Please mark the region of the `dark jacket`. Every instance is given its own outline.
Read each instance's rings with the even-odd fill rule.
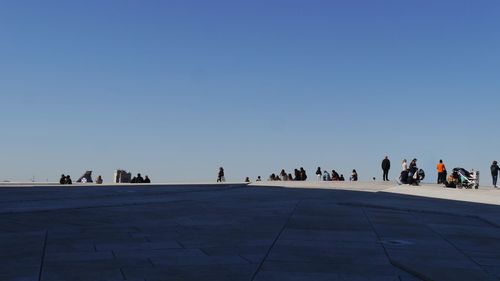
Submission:
[[[383,170],[389,170],[390,168],[390,160],[388,159],[384,159],[382,162],[381,166]]]
[[[499,172],[500,168],[497,164],[493,164],[495,165],[491,165],[491,168],[490,166],[492,176],[497,176]]]

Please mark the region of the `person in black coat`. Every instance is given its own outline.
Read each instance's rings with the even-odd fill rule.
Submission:
[[[493,161],[493,162],[490,168],[492,177],[493,185],[496,189],[497,187],[497,181],[498,175],[500,168],[497,163],[497,161]]]
[[[383,172],[383,181],[389,181],[388,176],[388,175],[390,168],[390,159],[389,161],[388,156],[385,156],[384,160],[383,160],[381,165]]]

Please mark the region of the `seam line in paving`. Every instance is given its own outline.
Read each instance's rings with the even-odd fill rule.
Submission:
[[[402,270],[410,274],[415,277],[425,281],[434,281],[423,276],[419,273],[412,270],[410,270],[398,263],[394,261],[393,260],[390,256],[385,246],[382,242],[380,234],[377,232],[372,222],[369,217],[366,213],[365,207],[361,207],[362,210],[365,217],[376,236],[380,244],[383,249],[386,256],[389,261],[393,266]],[[399,277],[398,275],[398,279],[400,279]]]
[[[41,261],[40,266],[40,268],[38,276],[38,281],[41,281],[42,279],[43,270],[44,262],[46,251],[47,242],[48,238],[48,230],[46,230],[44,240],[42,251]]]
[[[250,280],[253,281],[262,267],[264,263],[267,259],[269,255],[276,243],[279,239],[288,224],[290,220],[293,216],[297,208],[302,201],[303,200],[299,200],[295,205],[291,212],[286,221],[271,245],[256,270],[253,274]]]
[[[431,231],[449,244],[456,250],[474,264],[476,264],[484,273],[488,275],[490,274],[486,271],[485,271],[483,267],[467,254],[459,248],[452,242],[443,235],[430,226],[426,223],[422,224]],[[414,218],[418,220],[418,219],[413,212],[409,212]]]
[[[365,208],[382,209],[387,210],[391,210],[407,212],[430,214],[446,215],[455,216],[466,218],[471,218],[480,220],[486,223],[495,228],[500,228],[500,226],[493,222],[487,219],[477,215],[472,215],[457,213],[443,211],[427,210],[418,209],[412,208],[403,208],[387,206],[383,206],[374,204],[355,203],[343,202],[339,202],[338,205],[345,206],[349,206]]]

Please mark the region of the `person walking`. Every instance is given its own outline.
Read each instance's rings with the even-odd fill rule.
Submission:
[[[217,182],[225,182],[225,178],[224,171],[223,167],[220,167],[219,169]]]
[[[383,181],[389,181],[388,176],[388,175],[390,168],[390,161],[386,155],[381,164],[381,167],[383,171]]]
[[[402,164],[402,171],[407,171],[408,169],[407,160],[405,159],[403,159]]]
[[[440,184],[445,183],[446,177],[446,169],[442,159],[440,159],[438,164],[437,165],[436,169],[437,169],[438,176],[437,180],[437,184]]]
[[[490,168],[491,170],[491,172],[493,184],[494,187],[497,188],[497,183],[498,175],[500,168],[497,163],[497,161],[493,161],[493,162]]]

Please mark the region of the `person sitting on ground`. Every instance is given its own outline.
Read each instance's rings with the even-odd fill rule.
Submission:
[[[294,180],[296,181],[300,181],[301,179],[300,171],[297,169],[295,169],[294,172],[295,177]]]
[[[137,176],[137,181],[135,182],[140,183],[144,183],[144,180],[140,173],[138,173]]]
[[[325,170],[323,174],[323,181],[331,181],[331,177],[329,173]]]
[[[96,184],[102,184],[103,182],[102,176],[100,175],[99,175],[96,180]]]
[[[289,180],[286,178],[288,178],[287,174],[283,168],[280,173],[281,179],[284,181]]]
[[[287,177],[288,177],[288,181],[293,181],[293,178],[290,172]]]
[[[450,174],[447,178],[448,179],[444,182],[445,186],[445,187],[452,188],[456,188],[456,184],[457,180],[453,175],[454,174]]]
[[[261,181],[261,176],[258,176],[256,180],[257,181]]]
[[[72,182],[71,178],[68,174],[65,179],[65,184],[71,185],[72,183]]]
[[[276,175],[273,173],[272,173],[269,178],[268,181],[275,181],[276,179]]]
[[[137,183],[137,177],[134,176],[131,180],[130,183]]]
[[[332,170],[332,181],[339,181],[340,179],[339,174],[334,170]]]
[[[245,179],[245,183],[250,183],[250,181],[249,177],[246,177]]]
[[[409,171],[408,176],[408,184],[411,185],[418,185],[418,180],[417,182],[418,177],[417,172],[418,172],[417,163],[416,165],[417,160],[415,157],[410,163],[408,171]]]
[[[65,184],[66,176],[63,174],[62,173],[59,183],[61,184]]]
[[[339,180],[340,181],[345,181],[345,179],[343,175],[344,174],[341,174]]]
[[[355,169],[353,169],[350,179],[352,181],[357,181],[358,179],[358,175]]]
[[[147,174],[144,179],[144,183],[148,184],[152,182],[151,181],[149,177],[148,176]]]
[[[306,172],[302,166],[300,169],[300,177],[301,181],[305,181],[307,180],[307,176]]]

